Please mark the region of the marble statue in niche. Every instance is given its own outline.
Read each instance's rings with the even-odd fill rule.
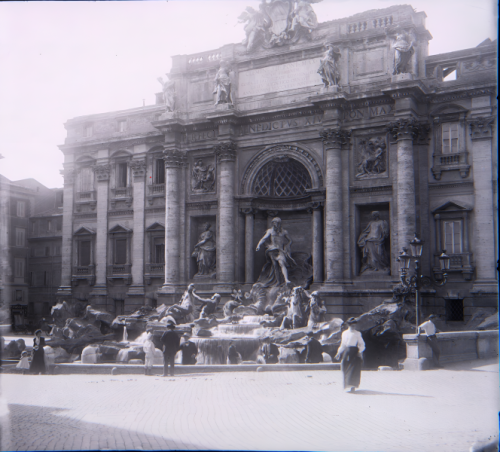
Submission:
[[[395,50],[394,61],[394,68],[393,75],[403,74],[411,72],[408,66],[414,53],[414,37],[399,27],[392,30],[388,28],[385,29],[387,35],[391,40],[391,47]]]
[[[269,239],[271,241],[267,244],[266,255],[266,262],[262,270],[257,283],[261,283],[262,287],[278,286],[284,284],[290,283],[288,276],[288,272],[287,268],[293,266],[297,265],[291,254],[291,249],[292,241],[287,231],[282,228],[280,217],[276,217],[271,220],[272,228],[268,229],[256,247],[256,251],[259,251],[261,246]]]
[[[212,276],[216,270],[216,249],[214,236],[212,231],[210,230],[211,224],[207,222],[203,226],[204,230],[200,235],[197,243],[192,254],[196,259],[198,270],[194,277],[201,276]]]
[[[361,140],[359,143],[359,162],[357,165],[357,172],[355,176],[357,178],[365,178],[382,174],[386,171],[386,141],[384,137],[380,136],[378,137],[373,137],[367,140]]]
[[[214,80],[215,84],[213,94],[216,94],[216,100],[215,105],[222,104],[233,104],[231,88],[230,67],[229,63],[226,61],[221,61],[219,69]]]
[[[367,271],[378,271],[390,273],[390,264],[388,254],[385,247],[386,240],[389,238],[389,226],[387,221],[380,219],[380,213],[374,210],[371,215],[372,219],[361,233],[357,243],[362,252],[362,262],[360,272],[361,274]]]
[[[159,77],[158,80],[162,86],[163,96],[164,101],[167,112],[173,112],[175,109],[175,81],[163,81],[162,77]]]
[[[320,66],[317,72],[321,77],[324,84],[326,88],[330,86],[334,86],[339,85],[340,79],[340,73],[338,61],[341,56],[340,52],[338,48],[329,43],[325,45],[326,50],[323,57],[320,61]]]
[[[210,192],[214,191],[215,179],[215,169],[214,165],[207,164],[209,165],[204,164],[203,159],[199,159],[195,161],[192,171],[192,187],[194,192],[199,193],[203,193]]]

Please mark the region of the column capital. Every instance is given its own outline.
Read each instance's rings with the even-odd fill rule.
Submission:
[[[414,117],[411,116],[407,118],[401,118],[393,122],[390,122],[386,127],[386,131],[388,131],[396,141],[401,140],[407,140],[418,141],[422,144],[426,143],[429,136],[430,128],[430,124],[418,122]]]
[[[72,185],[75,181],[76,174],[76,170],[74,169],[62,169],[64,170],[60,170],[60,173],[63,177],[64,181],[64,185]]]
[[[218,144],[214,147],[214,151],[216,154],[219,162],[234,162],[236,157],[236,145],[233,141],[229,141]]]
[[[257,211],[256,209],[249,207],[243,207],[245,208],[240,208],[240,212],[244,214],[245,215],[251,215],[253,216]]]
[[[167,149],[163,151],[163,158],[165,162],[165,168],[180,168],[183,164],[185,159],[185,155],[180,151],[176,149]]]
[[[350,139],[351,135],[351,131],[349,131],[339,128],[328,128],[320,131],[319,134],[323,142],[324,146],[328,149],[340,149],[342,145],[347,143]]]
[[[146,162],[143,158],[142,160],[132,160],[130,163],[130,167],[131,167],[134,178],[141,178],[145,177],[146,173]]]
[[[308,203],[307,210],[307,212],[311,214],[312,212],[316,210],[320,210],[323,206],[323,203],[321,202],[313,202],[315,201]]]
[[[95,174],[96,178],[98,182],[103,181],[108,181],[110,177],[111,166],[108,164],[100,164],[98,165],[93,165],[92,168]]]
[[[491,139],[493,135],[493,125],[495,118],[491,116],[489,117],[478,117],[469,119],[468,122],[470,129],[470,135],[472,140]]]

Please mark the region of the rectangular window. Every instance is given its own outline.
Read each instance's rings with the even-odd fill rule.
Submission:
[[[25,260],[21,258],[15,258],[14,261],[14,273],[16,278],[24,278],[25,274]]]
[[[91,137],[93,134],[93,128],[90,124],[90,126],[86,126],[85,131],[85,136],[87,137]]]
[[[26,230],[23,228],[16,228],[16,246],[19,247],[23,247],[25,246],[25,242]]]
[[[163,159],[156,159],[155,162],[155,184],[161,184],[165,183],[165,163]]]
[[[86,167],[81,169],[80,174],[80,192],[89,192],[93,190],[93,185],[94,179],[93,181],[94,174],[91,167]]]
[[[123,120],[119,121],[119,131],[121,132],[125,132],[127,129],[127,124],[126,120]]]
[[[17,201],[17,217],[25,217],[25,211],[26,203],[23,201]]]
[[[23,301],[23,291],[21,290],[16,290],[15,297],[15,301]]]
[[[51,255],[50,252],[50,247],[48,246],[46,247],[45,248],[45,256],[49,256]]]
[[[116,238],[115,243],[114,264],[118,264],[118,265],[127,263],[127,240],[125,239],[117,239]]]
[[[91,241],[89,240],[82,240],[84,241],[79,241],[79,265],[82,266],[87,266],[91,264]]]
[[[50,232],[52,231],[52,220],[48,220],[47,225],[47,231]]]
[[[46,271],[44,273],[44,286],[46,287],[50,287],[50,284],[51,276],[50,272]]]
[[[41,257],[45,256],[45,248],[43,247],[36,247],[34,250],[34,257]]]
[[[32,234],[35,235],[36,233],[36,224],[35,220],[32,224]]]
[[[54,249],[54,256],[60,256],[61,254],[61,246],[55,246]]]
[[[442,125],[442,153],[444,154],[457,153],[458,151],[459,140],[458,135],[459,130],[458,123],[446,123]]]
[[[443,221],[444,233],[444,242],[445,248],[447,253],[452,254],[457,254],[462,253],[462,220],[457,220],[453,221]]]
[[[155,260],[154,262],[158,264],[164,264],[165,258],[165,247],[164,243],[156,243],[155,246]]]
[[[127,185],[127,174],[128,170],[127,163],[119,163],[117,166],[117,188],[125,188]]]
[[[62,218],[58,218],[56,221],[56,229],[57,231],[61,231],[62,229]]]

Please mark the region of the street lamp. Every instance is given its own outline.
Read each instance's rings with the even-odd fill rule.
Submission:
[[[415,291],[416,330],[418,333],[419,321],[419,305],[420,291],[423,286],[429,286],[431,283],[431,279],[420,274],[419,260],[422,255],[424,241],[419,240],[415,232],[415,238],[410,242],[411,256],[408,252],[408,248],[404,248],[397,260],[400,264],[400,276],[402,288],[401,292],[405,297]],[[435,284],[442,287],[447,281],[447,275],[446,271],[450,269],[450,258],[444,249],[439,257],[440,266],[442,274],[442,278],[440,278],[440,282]],[[413,259],[415,262],[414,274],[410,275],[410,265]]]

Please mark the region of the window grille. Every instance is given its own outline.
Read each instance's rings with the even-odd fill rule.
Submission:
[[[447,321],[463,321],[464,319],[463,304],[463,300],[459,299],[446,299],[446,311]]]
[[[306,194],[306,190],[311,188],[312,184],[310,175],[303,165],[296,161],[285,157],[269,162],[262,167],[255,180],[253,187],[253,192],[257,195],[265,197],[296,197]]]

